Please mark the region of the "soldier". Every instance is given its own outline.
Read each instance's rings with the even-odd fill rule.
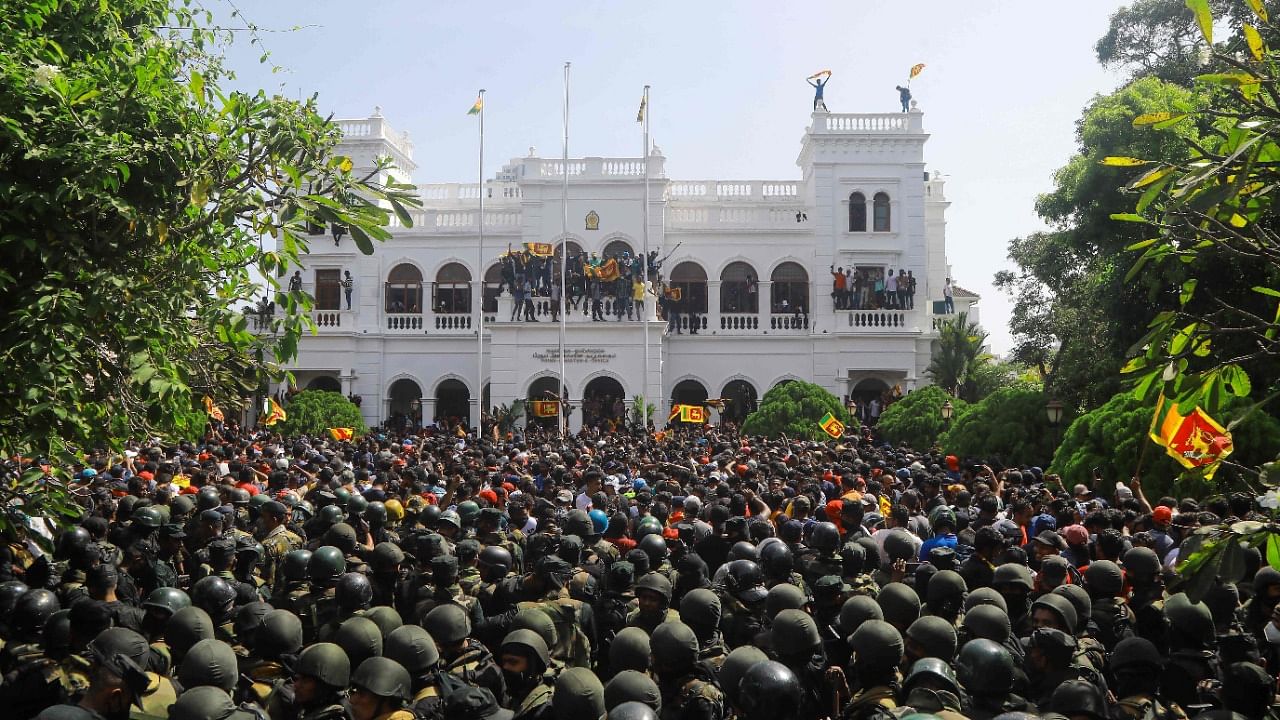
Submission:
[[[282,561],[287,553],[303,548],[303,539],[287,527],[288,510],[282,503],[273,500],[262,505],[259,512],[260,516],[259,523],[264,533],[262,543],[264,551],[262,574],[274,589],[282,581],[280,574]]]
[[[670,606],[672,587],[670,581],[662,574],[651,572],[642,577],[635,585],[635,594],[638,606],[628,614],[627,625],[641,628],[651,634],[658,625],[680,619],[680,614]]]
[[[315,549],[308,561],[307,572],[311,588],[309,593],[297,601],[301,611],[298,613],[303,623],[305,642],[315,642],[320,627],[330,622],[337,614],[335,595],[335,589],[338,578],[346,572],[346,562],[339,548],[326,545]]]
[[[144,613],[142,621],[142,632],[161,659],[160,665],[152,668],[158,672],[167,673],[172,664],[167,647],[163,642],[166,626],[176,612],[191,605],[191,601],[188,594],[176,588],[162,587],[151,592],[142,605]]]
[[[213,622],[215,629],[215,637],[231,645],[236,644],[233,611],[237,596],[236,591],[222,577],[210,576],[200,580],[192,587],[191,598],[193,605],[205,611]]]
[[[603,685],[595,673],[585,668],[569,668],[557,677],[552,696],[552,714],[558,720],[605,720],[606,716]]]
[[[557,633],[557,641],[551,648],[552,656],[571,666],[589,668],[592,655],[592,639],[595,635],[594,615],[591,606],[570,596],[565,586],[574,570],[567,562],[555,555],[540,558],[536,563],[534,571],[523,578],[524,595],[531,600],[518,603],[517,607],[521,609],[532,608],[542,611],[552,619]]]
[[[400,663],[411,675],[412,693],[409,708],[416,716],[425,720],[443,720],[446,689],[442,684],[444,677],[439,671],[440,656],[434,640],[424,629],[416,625],[406,625],[389,632],[384,641],[383,656]]]
[[[537,634],[529,630],[515,630],[507,635],[503,640],[498,654],[507,691],[510,699],[505,706],[514,712],[514,720],[543,720],[551,716],[552,678],[548,672],[550,668],[550,654],[545,641]]]
[[[431,594],[416,605],[415,616],[421,619],[434,608],[444,604],[455,604],[463,608],[472,619],[473,623],[484,618],[479,613],[478,601],[476,597],[464,593],[458,581],[459,566],[457,556],[442,555],[431,559]]]
[[[776,659],[793,673],[798,680],[800,691],[797,715],[802,718],[821,717],[831,705],[832,692],[825,677],[827,664],[821,636],[814,618],[803,610],[790,609],[781,611],[774,619],[770,632],[770,642]]]
[[[198,642],[188,651],[178,669],[176,678],[185,689],[201,686],[215,686],[230,694],[234,691],[239,677],[237,656],[230,646],[223,642],[215,639],[206,639]]]
[[[1030,615],[1030,595],[1034,588],[1034,581],[1027,566],[1017,563],[1004,563],[994,570],[991,587],[998,591],[1005,600],[1007,612],[1011,620],[1014,635],[1018,637],[1026,637],[1033,627]]]
[[[815,552],[802,566],[802,575],[806,583],[811,586],[820,578],[829,575],[841,576],[843,572],[843,561],[837,553],[841,544],[839,529],[832,522],[820,522],[813,526],[809,540],[809,547]]]
[[[242,680],[238,684],[235,696],[238,702],[251,703],[266,711],[270,697],[275,688],[291,675],[285,663],[290,658],[295,657],[302,647],[302,625],[297,616],[286,610],[276,609],[267,613],[255,634],[252,652],[239,662],[239,670]]]
[[[963,646],[957,659],[957,674],[962,686],[969,694],[970,702],[964,713],[972,720],[989,720],[1005,712],[1035,712],[1035,707],[1019,696],[1013,693],[1015,670],[1013,657],[1005,648],[990,640],[977,639],[970,641]]]
[[[23,719],[32,718],[45,708],[54,705],[77,702],[88,687],[88,675],[92,668],[88,660],[71,652],[71,625],[70,610],[58,610],[47,620],[42,637],[42,652],[27,655],[14,670],[5,675],[0,686],[0,701],[12,717]],[[106,610],[97,603],[81,602],[80,615],[88,611],[96,616],[93,629],[94,634],[110,626],[111,620]]]
[[[405,582],[405,573],[402,566],[405,559],[405,554],[398,545],[388,542],[379,542],[369,556],[369,563],[372,573],[370,577],[373,593],[372,605],[385,605],[394,607],[402,614],[412,614],[414,608],[410,596],[411,590]]]
[[[333,618],[318,628],[317,637],[320,642],[331,641],[342,623],[354,616],[362,616],[369,607],[373,596],[372,586],[367,576],[359,573],[345,573],[338,580],[335,586],[334,603],[336,610]]]
[[[52,591],[41,589],[34,589],[28,591],[18,599],[10,620],[10,634],[4,647],[0,652],[0,672],[7,676],[23,663],[43,656],[42,636],[47,622],[54,613],[59,610],[58,600]]]
[[[1185,708],[1199,702],[1198,687],[1204,681],[1222,681],[1222,669],[1216,651],[1214,628],[1211,612],[1203,602],[1192,603],[1184,592],[1169,597],[1165,602],[1164,611],[1169,623],[1168,644],[1170,652],[1164,668],[1164,694],[1167,699]]]
[[[745,672],[740,682],[739,698],[735,708],[735,717],[741,720],[781,720],[808,717],[803,714],[803,685],[790,669],[778,662],[765,661],[756,664]]]
[[[1097,637],[1108,651],[1113,650],[1117,643],[1124,638],[1133,636],[1134,617],[1131,609],[1119,596],[1123,589],[1123,576],[1119,566],[1108,560],[1100,560],[1090,564],[1084,573],[1085,587],[1091,599],[1091,616],[1097,627]]]
[[[1160,692],[1164,659],[1154,644],[1144,638],[1132,637],[1119,642],[1110,657],[1108,669],[1110,682],[1118,701],[1118,716],[1126,720],[1171,720],[1186,717],[1177,704],[1170,704],[1162,699]]]
[[[343,694],[350,682],[350,661],[341,647],[331,643],[315,643],[305,647],[298,657],[291,680],[278,686],[269,700],[269,715],[274,720],[345,720],[349,717],[343,704]]]
[[[477,640],[471,637],[471,622],[466,610],[457,604],[447,603],[435,607],[423,617],[422,625],[435,641],[444,665],[443,672],[453,675],[464,683],[487,688],[495,697],[504,697],[505,687],[502,673],[488,650]]]
[[[458,543],[456,548],[458,567],[458,584],[463,594],[478,598],[479,589],[482,582],[477,564],[481,545],[474,539],[468,539]]]
[[[927,602],[922,611],[928,615],[940,617],[953,625],[958,626],[960,613],[963,607],[966,594],[966,588],[963,577],[959,573],[948,570],[942,570],[929,579],[926,594]]]
[[[725,716],[724,695],[717,682],[713,671],[697,662],[699,647],[697,637],[691,628],[677,620],[662,624],[652,633],[650,641],[654,671],[662,697],[663,718],[674,720],[720,720]]]
[[[519,573],[523,568],[523,547],[524,537],[520,530],[505,531],[501,529],[501,512],[496,508],[482,508],[477,518],[477,526],[476,539],[485,547],[499,547],[505,550],[512,558],[509,568]]]
[[[725,641],[730,648],[751,643],[763,629],[763,619],[764,601],[768,592],[764,587],[763,574],[757,564],[749,560],[736,560],[729,563],[722,585],[716,590],[721,600],[722,615],[721,626]]]
[[[216,687],[198,687],[184,692],[169,709],[167,717],[176,720],[183,720],[187,718],[220,718],[224,720],[257,720],[255,713],[239,709],[227,693]]]
[[[307,569],[312,553],[304,549],[295,549],[283,556],[278,564],[279,580],[272,586],[273,592],[270,602],[275,607],[288,610],[301,616],[301,601],[308,593],[310,589],[307,580]]]
[[[373,657],[365,660],[358,666],[351,679],[352,688],[349,697],[353,720],[415,720],[415,716],[404,708],[411,697],[411,679],[406,669],[394,661],[383,657]]]
[[[477,558],[477,566],[480,576],[480,585],[477,591],[477,597],[485,616],[491,616],[508,609],[509,593],[501,591],[502,581],[512,578],[513,556],[506,548],[500,545],[487,545],[480,552]]]
[[[709,589],[697,589],[689,592],[681,602],[678,619],[693,630],[698,639],[699,645],[698,661],[708,665],[718,672],[728,653],[719,628],[721,617],[720,599]]]
[[[915,661],[903,682],[899,695],[897,712],[904,717],[913,713],[929,713],[943,720],[968,720],[963,714],[961,698],[962,692],[954,672],[949,664],[937,658],[930,657]]]
[[[47,708],[36,717],[42,720],[99,720],[105,717],[118,717],[129,712],[131,705],[143,706],[149,681],[145,668],[149,651],[146,641],[138,634],[123,628],[111,628],[99,634],[89,645],[89,652],[94,662],[89,678],[89,686],[77,704],[58,705]],[[159,708],[158,713],[165,713],[165,708]],[[175,695],[168,701],[171,705]]]
[[[903,669],[908,670],[918,660],[931,657],[940,659],[950,664],[954,659],[958,643],[958,639],[955,626],[938,616],[924,615],[911,624],[904,635],[904,644],[905,658]]]
[[[376,544],[385,542],[400,543],[400,537],[398,533],[388,527],[388,510],[386,504],[380,501],[371,501],[361,515],[368,528],[369,541]]]
[[[896,706],[896,694],[899,676],[898,669],[902,662],[904,650],[902,638],[896,628],[883,620],[867,620],[860,625],[848,639],[852,654],[852,669],[858,685],[862,689],[851,697],[841,716],[855,720],[887,717]],[[850,689],[844,673],[831,673],[839,698],[850,696]]]

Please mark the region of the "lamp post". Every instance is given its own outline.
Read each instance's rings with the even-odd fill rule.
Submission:
[[[855,397],[851,395],[846,397],[845,407],[851,420],[857,417],[858,403]]]
[[[950,422],[953,416],[954,411],[954,407],[950,400],[946,400],[941,408],[941,415],[945,425],[949,427]]]
[[[1059,433],[1058,429],[1064,416],[1064,406],[1058,399],[1052,399],[1046,404],[1045,409],[1048,422],[1053,429],[1055,450],[1059,442]]]

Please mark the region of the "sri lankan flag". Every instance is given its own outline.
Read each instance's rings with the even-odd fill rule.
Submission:
[[[203,403],[207,416],[218,422],[223,422],[225,421],[223,413],[219,407],[215,405],[213,399],[209,396],[203,396]]]
[[[675,421],[701,424],[706,421],[704,407],[697,405],[677,404],[673,405],[671,413],[668,418],[668,423]]]
[[[550,243],[542,243],[526,242],[523,247],[533,255],[542,258],[552,257],[554,254],[554,246]]]
[[[271,426],[280,421],[287,420],[287,415],[284,409],[278,404],[274,398],[268,398],[268,411],[262,422],[263,426]]]
[[[620,273],[616,259],[611,258],[596,269],[596,276],[599,280],[607,282],[616,280],[620,277]]]
[[[1184,416],[1176,404],[1168,401],[1161,395],[1154,415],[1149,433],[1152,440],[1166,449],[1166,453],[1187,469],[1203,468],[1203,474],[1206,479],[1211,479],[1221,461],[1233,451],[1232,437],[1228,431],[1198,406]]]
[[[838,439],[842,437],[845,431],[845,425],[830,412],[827,412],[818,423],[824,432],[834,439]]]
[[[919,63],[912,66],[909,73],[909,79],[914,79],[925,69],[926,65],[923,63]]]
[[[333,440],[338,441],[348,441],[353,439],[355,430],[352,428],[328,428],[328,431]]]
[[[641,123],[644,121],[647,108],[647,95],[641,97],[642,98],[636,118],[636,123]]]
[[[475,115],[480,113],[483,109],[483,94],[479,94],[474,104],[468,111],[467,115]]]
[[[559,402],[554,400],[534,400],[532,403],[533,416],[541,418],[557,417],[559,413]]]

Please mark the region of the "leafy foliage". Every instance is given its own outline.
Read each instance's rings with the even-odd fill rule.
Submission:
[[[1104,405],[1078,417],[1067,430],[1053,460],[1051,470],[1061,475],[1067,484],[1091,482],[1093,468],[1099,468],[1104,479],[1127,481],[1138,469],[1139,456],[1143,456],[1141,471],[1143,486],[1151,498],[1169,494],[1179,497],[1204,495],[1209,488],[1200,479],[1183,474],[1183,469],[1147,437],[1153,410],[1133,397],[1132,393],[1122,392],[1114,396]],[[1255,413],[1240,424],[1233,432],[1234,453],[1229,457],[1231,463],[1253,467],[1271,460],[1280,444],[1280,422],[1268,415]],[[1215,492],[1233,484],[1234,468],[1228,467],[1219,471],[1214,480]],[[1230,413],[1216,419],[1227,422],[1237,415]]]
[[[947,452],[960,456],[998,460],[1007,465],[1022,463],[1044,466],[1053,456],[1056,435],[1059,431],[1049,425],[1045,408],[1049,398],[1042,391],[1024,387],[1014,387],[997,391],[981,401],[967,406],[939,441]],[[1073,419],[1074,411],[1064,407],[1063,427]]]
[[[517,398],[507,405],[499,405],[494,407],[494,419],[500,432],[504,433],[512,431],[515,427],[517,422],[525,414],[525,399]]]
[[[764,395],[757,410],[748,416],[742,426],[743,434],[774,437],[785,435],[790,438],[821,440],[831,438],[819,427],[819,421],[828,412],[845,424],[848,431],[856,427],[856,421],[851,421],[839,398],[820,386],[804,381],[794,380],[776,386]]]
[[[934,382],[956,397],[972,401],[975,396],[975,377],[979,367],[991,361],[991,356],[983,350],[988,335],[975,323],[968,320],[967,313],[960,313],[956,318],[943,321],[938,328],[939,339],[926,372]]]
[[[257,387],[262,375],[295,355],[300,334],[311,327],[309,295],[282,290],[279,282],[307,250],[307,225],[343,224],[363,253],[385,237],[391,211],[407,224],[412,189],[387,178],[384,160],[367,176],[355,176],[350,159],[333,154],[341,132],[308,101],[220,90],[225,74],[218,52],[227,35],[208,27],[208,14],[162,0],[27,2],[20,11],[0,14],[0,254],[0,366],[0,454],[69,459],[82,448],[118,446],[127,437],[199,435],[204,418],[191,410],[207,393],[229,410]],[[278,309],[271,334],[253,334],[240,311],[262,292],[252,278],[263,277]]]
[[[368,430],[358,407],[340,393],[320,390],[306,390],[293,395],[285,409],[287,418],[273,427],[284,436],[325,436],[328,428],[345,427],[354,428],[359,434]]]
[[[1151,77],[1188,86],[1203,67],[1208,46],[1199,27],[1200,20],[1184,0],[1138,0],[1116,11],[1111,17],[1107,33],[1094,46],[1099,63],[1109,69],[1128,69],[1139,77]],[[1244,4],[1238,0],[1211,0],[1198,4],[1216,14],[1230,16],[1235,25],[1244,13]]]
[[[876,431],[888,441],[895,444],[905,443],[914,449],[923,450],[930,448],[937,440],[946,428],[946,423],[942,417],[942,406],[950,400],[953,407],[953,420],[961,415],[968,403],[958,398],[953,398],[938,385],[931,385],[912,392],[888,406],[881,415],[876,425]]]
[[[1187,89],[1153,78],[1141,78],[1110,95],[1094,98],[1077,124],[1078,153],[1054,175],[1054,190],[1037,198],[1036,211],[1051,229],[1010,241],[1008,254],[1017,269],[996,274],[996,284],[1014,300],[1010,327],[1017,341],[1012,355],[1018,360],[1039,369],[1052,393],[1070,405],[1093,407],[1104,403],[1122,387],[1119,373],[1130,346],[1144,334],[1151,315],[1177,302],[1158,277],[1126,280],[1125,273],[1132,260],[1124,248],[1148,236],[1140,225],[1112,221],[1112,214],[1132,211],[1133,199],[1121,191],[1129,170],[1101,163],[1108,156],[1189,156],[1187,141],[1200,137],[1196,123],[1178,123],[1166,133],[1153,133],[1149,127],[1134,127],[1133,119],[1144,114],[1190,110],[1197,96]],[[1229,294],[1240,290],[1225,278],[1218,290]]]
[[[630,422],[633,427],[644,428],[651,422],[656,411],[656,404],[646,402],[643,395],[634,395],[629,410],[629,418]]]
[[[1247,54],[1214,53],[1214,72],[1196,77],[1210,91],[1200,106],[1187,114],[1209,128],[1184,156],[1154,155],[1112,160],[1141,163],[1139,174],[1126,187],[1139,197],[1132,213],[1117,214],[1114,219],[1132,222],[1147,232],[1147,238],[1129,246],[1138,256],[1129,272],[1129,278],[1159,279],[1176,302],[1150,319],[1148,332],[1132,346],[1133,357],[1122,370],[1129,374],[1137,397],[1153,402],[1160,393],[1187,408],[1199,406],[1214,416],[1236,399],[1274,393],[1280,380],[1280,237],[1273,207],[1280,178],[1280,104],[1275,89],[1277,52],[1268,48],[1258,30],[1246,24]],[[1256,20],[1270,37],[1277,31],[1258,4]],[[1237,293],[1221,293],[1224,266]],[[1168,121],[1152,125],[1152,133],[1167,132]],[[1144,125],[1145,118],[1134,118],[1134,125]]]

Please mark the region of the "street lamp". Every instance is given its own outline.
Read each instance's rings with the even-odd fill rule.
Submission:
[[[1064,407],[1062,403],[1056,399],[1052,399],[1046,404],[1045,409],[1048,421],[1051,426],[1056,427],[1060,424],[1064,413]]]
[[[954,407],[950,400],[946,400],[941,408],[941,414],[944,422],[949,423],[954,414]]]

